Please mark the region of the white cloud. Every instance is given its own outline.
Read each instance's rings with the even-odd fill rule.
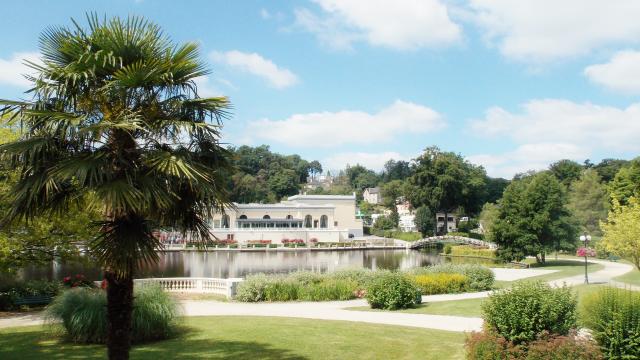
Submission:
[[[396,152],[383,152],[379,153],[357,152],[346,152],[333,155],[322,160],[323,168],[331,170],[337,170],[344,169],[347,164],[352,165],[360,164],[365,167],[376,171],[380,171],[384,168],[384,164],[390,159],[399,160],[408,160],[408,158]]]
[[[254,136],[271,141],[284,143],[292,146],[311,147],[330,147],[348,144],[368,144],[398,140],[397,136],[403,134],[422,134],[436,131],[446,126],[445,120],[435,111],[427,107],[409,102],[398,100],[391,105],[374,114],[361,111],[346,110],[335,112],[330,112],[295,114],[283,120],[263,119],[249,123],[249,129]]]
[[[611,58],[609,62],[602,64],[597,64],[589,66],[584,70],[584,74],[593,82],[604,86],[615,91],[632,94],[636,94],[640,93],[640,51],[621,51],[617,53]]]
[[[212,52],[210,56],[213,61],[225,64],[251,74],[261,77],[269,82],[275,88],[281,89],[295,85],[298,81],[298,77],[288,69],[279,67],[270,60],[263,57],[256,53],[246,53],[235,50],[224,52]]]
[[[526,62],[545,62],[587,54],[597,48],[609,45],[637,43],[640,38],[640,1],[634,0],[517,0],[470,0],[470,6],[476,13],[475,21],[485,30],[488,38],[496,42],[500,50],[507,57]]]
[[[515,150],[500,154],[480,154],[469,156],[466,159],[475,164],[483,165],[490,176],[511,179],[515,174],[526,172],[530,170],[542,170],[548,168],[549,164],[562,159],[569,159],[577,161],[581,161],[589,157],[589,152],[585,147],[581,147],[574,144],[556,143],[535,143],[518,146]]]
[[[36,63],[40,62],[38,53],[34,52],[22,52],[20,53],[15,53],[8,59],[0,59],[0,84],[4,84],[24,88],[28,88],[31,84],[24,76],[24,74],[32,73],[34,71],[23,63],[27,60]]]
[[[593,148],[617,151],[640,151],[640,144],[637,140],[640,136],[640,103],[636,103],[622,109],[609,106],[601,106],[588,103],[577,103],[566,100],[550,99],[543,100],[532,100],[523,105],[523,112],[519,114],[511,113],[499,107],[490,108],[487,112],[484,119],[471,121],[471,129],[479,134],[494,136],[506,136],[519,143],[532,143],[545,142],[583,144]]]
[[[640,152],[640,144],[637,140],[640,136],[640,103],[632,104],[624,109],[608,106],[600,106],[589,103],[577,103],[565,100],[546,99],[529,101],[522,106],[522,113],[513,113],[499,107],[494,107],[487,110],[484,119],[470,121],[470,127],[476,134],[510,140],[518,146],[516,150],[496,155],[479,154],[469,158],[486,166],[490,173],[501,175],[512,175],[516,172],[543,168],[553,161],[566,158],[577,160],[583,160],[590,157],[595,153],[622,154]]]
[[[322,14],[318,15],[306,9],[295,10],[296,25],[316,35],[320,41],[334,48],[350,48],[352,43],[356,41],[365,41],[374,46],[379,46],[402,50],[409,50],[425,47],[430,47],[447,45],[460,41],[462,29],[450,19],[447,7],[439,0],[398,0],[391,2],[384,0],[314,0],[322,10]]]
[[[198,95],[201,97],[209,97],[224,96],[223,93],[213,86],[209,77],[207,76],[201,76],[194,79],[198,90]]]

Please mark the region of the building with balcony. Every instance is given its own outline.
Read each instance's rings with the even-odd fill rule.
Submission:
[[[271,241],[271,243],[279,243],[286,239],[300,239],[304,241],[333,242],[347,241],[351,238],[363,236],[362,220],[356,218],[356,195],[297,195],[289,197],[286,201],[274,204],[236,204],[232,207],[227,208],[223,214],[216,214],[212,220],[212,234],[221,240],[234,240],[240,243],[244,243],[252,241]]]

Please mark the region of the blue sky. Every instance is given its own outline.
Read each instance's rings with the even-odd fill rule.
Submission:
[[[389,158],[410,160],[431,144],[463,155],[473,162],[484,165],[490,175],[510,178],[516,172],[543,168],[562,158],[597,161],[606,157],[633,158],[640,153],[640,28],[640,1],[631,0],[606,1],[602,0],[415,0],[219,1],[13,1],[2,4],[5,16],[0,24],[0,98],[21,98],[26,85],[18,74],[25,72],[21,59],[37,57],[39,33],[49,25],[70,25],[71,16],[83,23],[86,11],[111,16],[142,15],[162,26],[175,42],[195,41],[201,44],[202,57],[210,64],[212,75],[197,81],[202,95],[228,95],[234,105],[233,118],[225,122],[224,141],[237,145],[269,144],[274,151],[299,154],[309,160],[319,159],[327,170],[358,163],[377,169]]]

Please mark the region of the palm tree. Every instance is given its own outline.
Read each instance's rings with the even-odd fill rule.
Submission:
[[[21,170],[20,178],[12,193],[13,205],[9,215],[11,220],[30,219],[43,214],[66,211],[71,205],[93,207],[100,211],[102,218],[96,226],[96,237],[88,244],[96,259],[102,264],[107,282],[108,316],[108,353],[110,359],[127,359],[129,355],[134,276],[140,264],[158,261],[157,250],[162,246],[152,234],[152,228],[171,227],[200,240],[208,239],[210,235],[207,219],[230,203],[223,176],[230,166],[229,153],[219,143],[221,120],[227,117],[230,105],[226,97],[199,98],[194,80],[209,73],[199,58],[196,44],[174,45],[158,26],[139,17],[100,19],[95,15],[87,15],[88,27],[84,28],[73,21],[74,27],[48,28],[40,37],[41,63],[28,63],[35,75],[27,77],[33,84],[30,101],[0,101],[0,115],[9,114],[23,126],[24,134],[19,140],[0,146],[0,153]]]

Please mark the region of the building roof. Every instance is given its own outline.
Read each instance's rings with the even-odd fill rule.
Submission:
[[[370,194],[376,194],[380,193],[380,188],[378,187],[375,187],[371,188],[367,188],[366,187],[365,192],[368,192]]]
[[[296,195],[288,197],[288,201],[311,200],[328,200],[326,201],[335,200],[355,200],[356,198],[355,194],[349,195],[313,195],[299,194],[301,195]]]

